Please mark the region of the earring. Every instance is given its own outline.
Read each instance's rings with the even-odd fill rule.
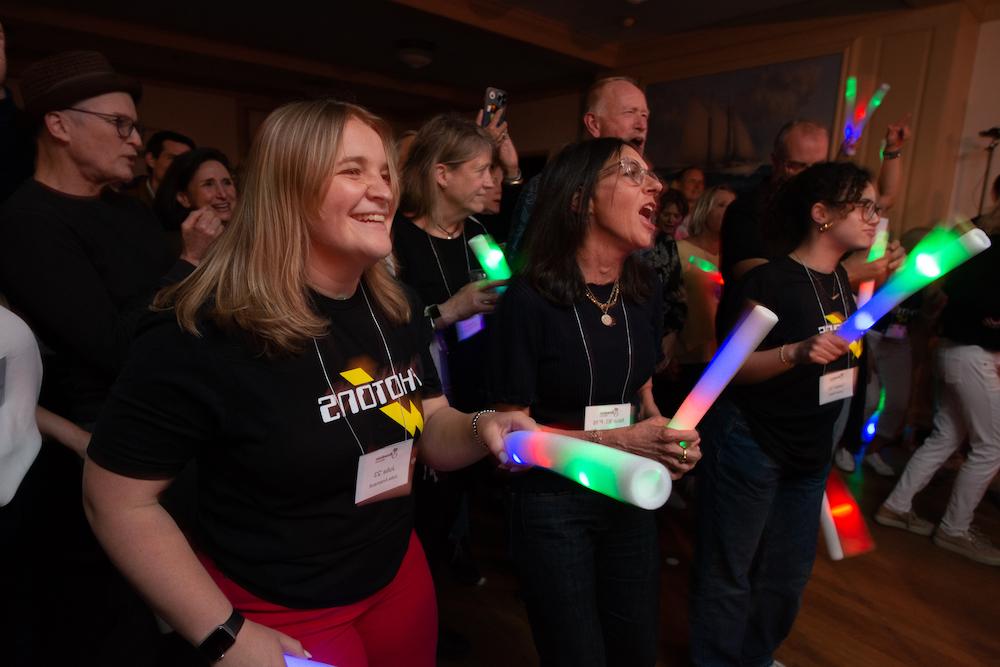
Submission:
[[[833,226],[832,222],[826,221],[828,222],[821,223],[818,227],[820,233],[822,233],[828,230]]]

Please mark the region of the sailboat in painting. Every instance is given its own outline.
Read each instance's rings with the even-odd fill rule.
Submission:
[[[698,165],[711,172],[738,175],[747,175],[753,172],[761,163],[746,125],[735,110],[732,104],[722,105],[713,101],[707,102],[699,98],[691,98],[688,102],[682,125],[680,156],[682,163]]]

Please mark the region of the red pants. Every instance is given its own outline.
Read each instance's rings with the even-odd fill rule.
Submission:
[[[295,638],[312,654],[314,660],[342,667],[432,667],[436,664],[437,610],[434,589],[423,550],[415,534],[412,534],[406,554],[394,579],[386,586],[368,598],[350,605],[321,609],[303,610],[287,608],[262,600],[227,578],[208,558],[201,558],[209,573],[234,606],[249,619]]]

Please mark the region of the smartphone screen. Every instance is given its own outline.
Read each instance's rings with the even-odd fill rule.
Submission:
[[[482,124],[484,127],[490,124],[494,115],[499,112],[502,114],[507,104],[507,94],[504,90],[493,87],[488,87],[484,95],[483,114]],[[500,122],[502,123],[505,118],[501,115]]]

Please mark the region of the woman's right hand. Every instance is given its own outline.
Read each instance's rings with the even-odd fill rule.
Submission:
[[[221,234],[225,225],[211,206],[207,206],[191,212],[181,225],[182,251],[179,258],[196,266],[198,266],[210,247]]]
[[[213,664],[222,667],[286,667],[285,654],[308,659],[312,657],[302,646],[300,642],[282,633],[246,619],[234,643],[221,660]]]
[[[491,313],[495,308],[499,296],[495,290],[496,287],[508,284],[506,280],[483,280],[468,283],[464,286],[453,296],[439,306],[447,325],[464,320],[480,313]]]
[[[631,426],[615,429],[614,442],[625,451],[661,462],[670,467],[677,463],[677,447],[667,447],[683,441],[688,449],[697,449],[701,438],[695,430],[681,431],[667,428],[669,420],[661,416],[647,418]]]
[[[786,355],[796,364],[828,364],[848,353],[849,345],[845,340],[834,333],[822,333],[796,343],[786,345]]]

